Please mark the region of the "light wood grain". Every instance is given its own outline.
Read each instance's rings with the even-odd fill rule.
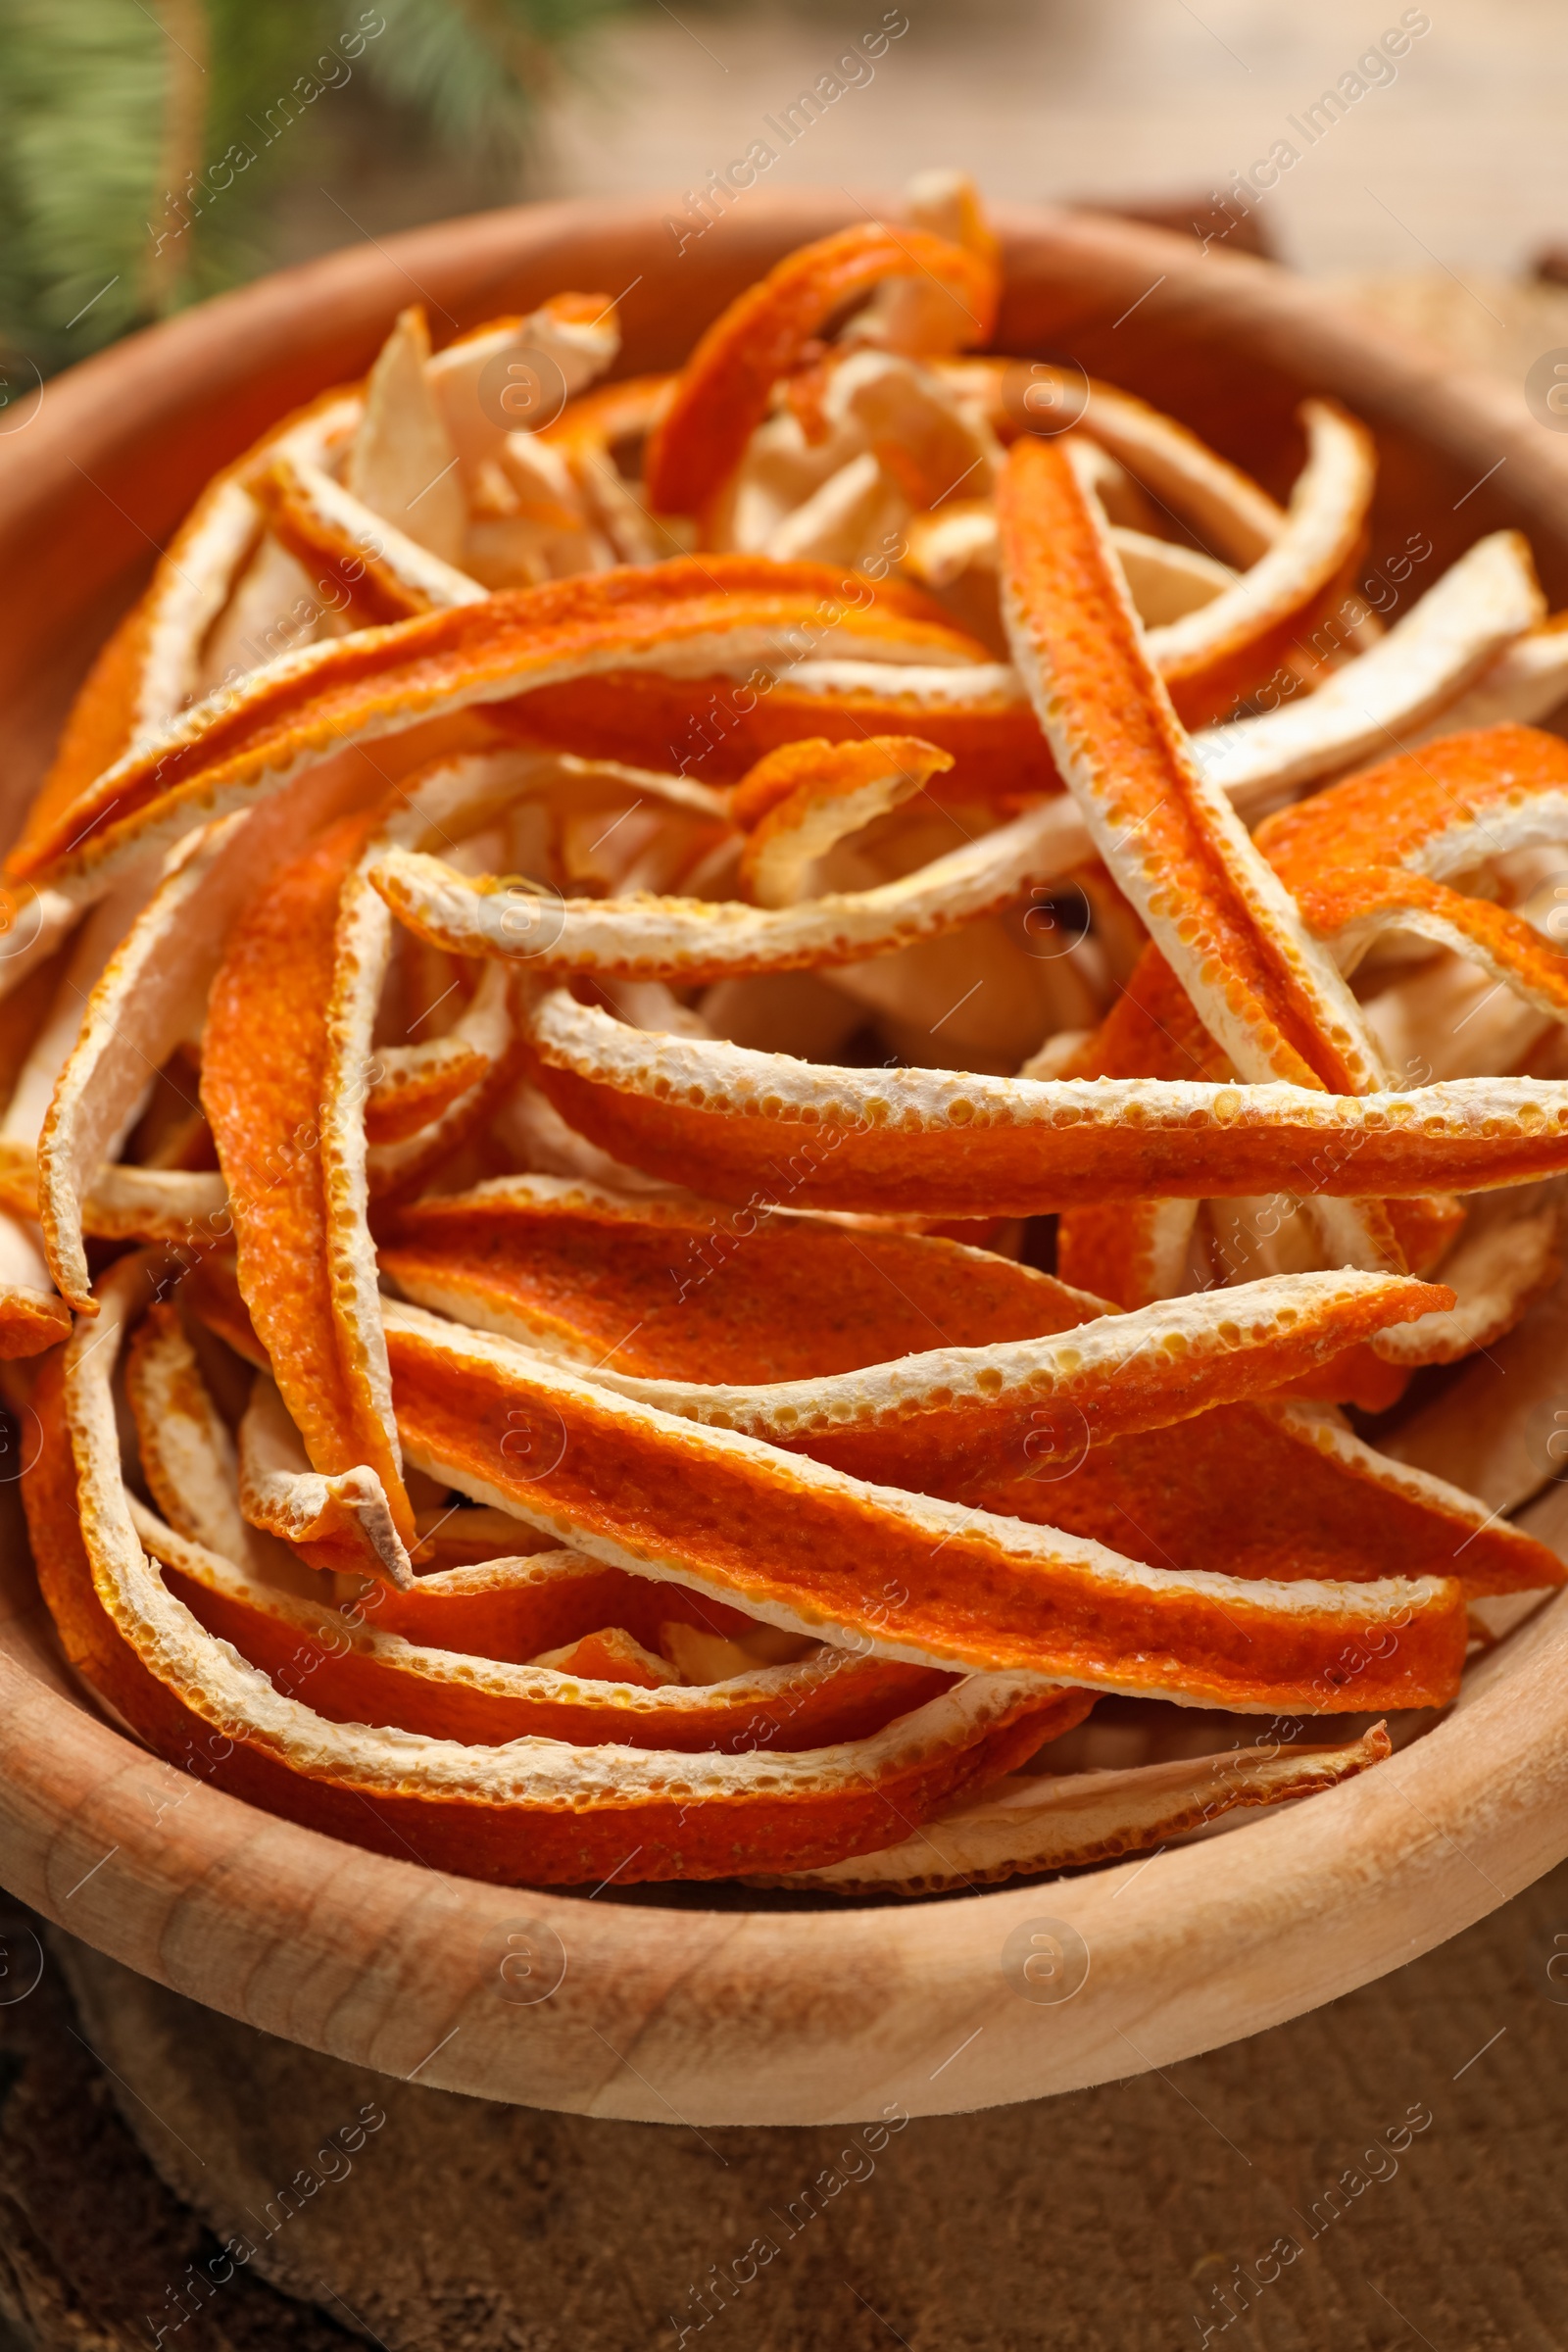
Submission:
[[[0,1547],[0,1878],[72,1933],[162,1983],[275,2034],[420,2082],[581,2114],[691,2124],[802,2124],[876,2117],[891,2100],[925,2115],[1034,2097],[1163,2065],[1300,2013],[1409,1959],[1476,1920],[1568,1853],[1568,1596],[1493,1654],[1452,1720],[1362,1780],[1215,1840],[1068,1881],[907,1907],[721,1907],[700,1888],[676,1903],[504,1891],[368,1855],[263,1815],[153,1760],[70,1691],[14,1528]],[[844,196],[808,191],[754,199],[677,264],[657,205],[503,212],[335,257],[184,316],[49,386],[34,421],[0,445],[0,718],[6,820],[13,823],[94,639],[203,478],[283,406],[362,368],[411,286],[428,299],[438,336],[568,284],[627,292],[628,370],[671,361],[728,294],[800,238],[858,216]],[[1279,488],[1297,460],[1293,406],[1303,388],[1339,393],[1377,428],[1385,460],[1373,549],[1421,528],[1444,558],[1500,520],[1528,528],[1550,583],[1568,581],[1568,443],[1535,425],[1509,387],[1459,370],[1281,272],[1111,221],[1004,212],[1009,280],[1000,340],[1013,350],[1064,350],[1188,417]],[[1088,1982],[1057,2007],[1021,1998],[1003,1960],[1007,1936],[1041,1918],[1068,1923],[1088,1945]],[[567,1966],[559,1991],[532,2007],[505,1998],[498,1969],[508,1932],[531,1920],[562,1938]]]

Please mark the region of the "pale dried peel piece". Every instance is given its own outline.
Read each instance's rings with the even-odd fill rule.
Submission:
[[[1453,1533],[1449,1572],[1459,1578],[1471,1597],[1560,1584],[1568,1573],[1562,1562],[1521,1528],[1506,1521],[1483,1497],[1462,1489],[1428,1465],[1407,1460],[1398,1452],[1396,1435],[1388,1452],[1370,1446],[1353,1434],[1337,1408],[1299,1399],[1264,1400],[1260,1407],[1292,1442],[1307,1447],[1334,1464],[1341,1473],[1382,1494],[1415,1503],[1424,1514],[1433,1514]]]
[[[1207,729],[1193,738],[1193,755],[1203,773],[1247,808],[1272,791],[1317,779],[1384,752],[1392,740],[1402,742],[1485,722],[1461,716],[1470,699],[1463,691],[1512,658],[1504,649],[1536,642],[1525,636],[1544,609],[1528,545],[1517,532],[1502,531],[1482,539],[1454,564],[1375,647],[1343,666],[1312,694],[1290,701],[1271,712]],[[1568,694],[1568,635],[1557,641],[1563,658],[1562,694]]]
[[[134,1334],[127,1357],[125,1387],[135,1423],[141,1470],[161,1514],[182,1537],[250,1569],[270,1566],[273,1556],[261,1534],[247,1523],[240,1509],[237,1457],[233,1441],[216,1409],[174,1306],[155,1301]]]
[[[350,610],[362,623],[376,623],[479,600],[486,592],[480,583],[382,516],[318,466],[284,456],[258,486],[278,542],[302,563],[325,564],[328,574],[346,589]]]
[[[942,285],[919,277],[904,277],[880,285],[864,308],[849,321],[842,338],[847,343],[862,341],[905,352],[941,352],[962,347],[972,337],[972,321],[959,304]],[[967,175],[955,170],[935,169],[915,174],[906,187],[906,214],[911,225],[960,246],[995,267],[1000,249],[977,188]]]
[[[272,1381],[259,1373],[250,1404],[241,1423],[238,1442],[239,1502],[246,1523],[298,1548],[316,1567],[367,1575],[405,1589],[414,1583],[413,1571],[381,1481],[374,1470],[364,1464],[336,1474],[321,1474],[310,1469],[305,1447]]]
[[[486,1747],[529,1736],[569,1741],[578,1746],[621,1745],[640,1750],[791,1752],[834,1737],[833,1723],[855,1721],[858,1690],[866,1692],[873,1713],[880,1679],[891,1715],[900,1697],[898,1671],[816,1644],[799,1663],[766,1664],[743,1656],[726,1682],[685,1684],[671,1666],[618,1628],[611,1640],[581,1636],[521,1665],[443,1647],[368,1622],[368,1600],[339,1604],[264,1580],[162,1521],[131,1497],[131,1519],[148,1554],[190,1588],[190,1605],[210,1634],[225,1640],[289,1696],[299,1685],[325,1720],[354,1722],[358,1712],[395,1729]],[[905,1672],[915,1704],[933,1694],[930,1678]],[[606,1672],[657,1659],[659,1671]]]
[[[144,1551],[120,1472],[112,1360],[144,1275],[130,1265],[106,1286],[102,1331],[67,1352],[63,1398],[76,1457],[80,1519],[60,1483],[59,1449],[26,1490],[34,1541],[67,1653],[86,1680],[166,1755],[218,1729],[227,1741],[216,1777],[238,1793],[360,1842],[392,1845],[418,1838],[432,1865],[513,1883],[585,1883],[614,1867],[631,1876],[729,1876],[739,1864],[798,1868],[885,1841],[897,1822],[922,1816],[983,1776],[1006,1770],[1039,1741],[1041,1709],[1056,1705],[1032,1677],[970,1676],[945,1695],[862,1740],[792,1755],[686,1754],[619,1748],[577,1749],[552,1740],[524,1739],[494,1748],[323,1720],[211,1635],[170,1592]],[[626,1864],[627,1835],[650,1850]]]
[[[1212,605],[1218,597],[1239,586],[1236,570],[1198,550],[1153,537],[1143,531],[1113,524],[1108,535],[1122,567],[1132,602],[1154,645],[1156,631]]]
[[[602,295],[566,293],[550,298],[526,318],[503,318],[450,343],[426,363],[425,376],[445,430],[468,480],[513,421],[545,421],[558,394],[572,400],[612,364],[621,344],[615,302]],[[480,386],[487,375],[497,388],[488,406],[481,406]],[[508,426],[495,421],[498,408]]]
[[[232,1234],[232,1217],[226,1185],[220,1172],[154,1169],[125,1164],[105,1164],[97,1170],[82,1206],[82,1230],[88,1237],[109,1241],[166,1242],[203,1248],[228,1242]]]
[[[1077,483],[1068,457],[1053,443],[1027,439],[1014,446],[999,498],[1005,554],[1004,611],[1014,656],[1054,757],[1104,861],[1239,1074],[1250,1082],[1315,1077],[1318,1083],[1358,1094],[1381,1084],[1383,1075],[1358,1008],[1331,957],[1310,939],[1289,893],[1252,844],[1229,800],[1198,770],[1164,687],[1151,665],[1101,518]]]
[[[505,1508],[560,1541],[635,1573],[702,1587],[782,1630],[922,1665],[1027,1672],[1084,1689],[1134,1690],[1240,1709],[1391,1704],[1456,1679],[1457,1586],[1449,1580],[1408,1579],[1347,1585],[1245,1583],[1221,1576],[1152,1572],[1095,1543],[858,1479],[738,1433],[674,1418],[514,1345],[388,1301],[385,1316],[400,1424],[408,1458],[477,1500]],[[1337,1664],[1350,1630],[1392,1639],[1378,1663],[1365,1656],[1348,1694]],[[502,1451],[504,1434],[537,1430],[534,1476],[520,1446]]]
[[[1251,480],[1186,428],[1135,397],[1095,379],[1079,426],[1195,528],[1200,544],[1228,563],[1245,567],[1256,564],[1278,540],[1286,524],[1286,513]]]
[[[1307,401],[1299,414],[1308,438],[1308,459],[1295,484],[1285,525],[1271,548],[1229,589],[1182,618],[1148,632],[1148,649],[1185,717],[1215,717],[1248,686],[1248,664],[1255,676],[1268,668],[1257,653],[1297,627],[1317,597],[1338,578],[1361,543],[1375,479],[1375,457],[1369,432],[1344,412],[1325,402]]]
[[[122,1143],[147,1084],[199,1015],[235,915],[299,839],[365,795],[365,785],[352,774],[327,771],[256,809],[214,822],[180,846],[156,893],[126,930],[84,1003],[77,994],[78,1031],[57,1079],[38,1144],[37,1200],[51,1270],[64,1295],[84,1313],[93,1313],[82,1233],[103,1231],[102,1217],[111,1210],[100,1170]],[[115,1213],[125,1212],[124,1183],[134,1188],[142,1172],[123,1170]]]
[[[875,556],[882,544],[896,544],[909,511],[906,496],[889,481],[874,453],[863,450],[845,464],[767,533],[759,552],[776,561],[808,560],[858,567]]]
[[[40,875],[80,903],[98,898],[124,866],[178,839],[194,824],[275,793],[301,773],[350,748],[431,720],[558,683],[643,669],[677,677],[705,677],[789,663],[806,638],[818,654],[967,665],[984,650],[931,611],[916,591],[883,589],[862,603],[841,595],[840,576],[816,566],[775,566],[751,558],[715,557],[554,582],[302,650],[187,712],[163,735],[114,763],[44,836],[13,854],[12,874],[27,881]]]
[[[911,1837],[885,1850],[789,1877],[750,1877],[748,1883],[855,1896],[878,1893],[913,1896],[1116,1860],[1161,1846],[1209,1825],[1236,1809],[1288,1802],[1331,1788],[1389,1757],[1393,1743],[1380,1724],[1359,1740],[1338,1747],[1283,1749],[1274,1744],[1133,1768],[1059,1776],[1012,1776],[930,1821]]]
[[[811,867],[835,846],[920,792],[933,775],[952,767],[952,756],[917,738],[885,736],[838,746],[817,738],[764,757],[738,788],[731,805],[732,817],[749,828],[738,870],[742,887],[754,904],[772,909],[795,905],[808,895]]]
[[[1002,461],[1002,449],[984,419],[966,412],[939,372],[903,354],[853,349],[829,368],[821,401],[821,416],[830,428],[858,440],[879,466],[884,480],[901,494],[905,510],[931,511],[952,498],[989,495]]]
[[[1131,600],[1147,631],[1174,621],[1212,603],[1217,596],[1236,585],[1240,576],[1235,568],[1183,544],[1158,538],[1141,529],[1112,523],[1108,535],[1119,559]],[[932,589],[945,588],[970,567],[995,572],[1001,560],[995,509],[988,496],[946,501],[937,511],[913,514],[906,526],[905,569]]]
[[[413,1045],[377,1047],[373,1055],[374,1076],[365,1102],[366,1135],[370,1145],[401,1143],[442,1115],[464,1094],[489,1072],[488,1056],[461,1036],[449,1034]]]
[[[1042,805],[911,874],[863,892],[833,893],[779,908],[752,907],[740,902],[656,898],[560,900],[531,893],[507,877],[467,877],[438,858],[399,848],[386,849],[369,870],[369,879],[398,919],[421,937],[455,954],[524,960],[540,976],[585,971],[686,982],[850,962],[946,932],[1014,901],[1036,877],[1056,873],[1079,836],[1079,819],[1066,802]]]
[[[31,1357],[51,1348],[70,1335],[72,1320],[69,1308],[54,1292],[30,1285],[0,1281],[0,1359]]]
[[[602,1364],[593,1377],[618,1393],[708,1427],[737,1430],[859,1470],[862,1476],[944,1488],[967,1472],[1016,1457],[1021,1471],[1034,1462],[1081,1460],[1088,1447],[1134,1430],[1163,1427],[1222,1404],[1278,1389],[1317,1368],[1347,1346],[1448,1302],[1449,1293],[1403,1277],[1348,1272],[1290,1275],[1102,1317],[1061,1334],[963,1348],[937,1348],[851,1372],[769,1383],[708,1384],[634,1376]]]
[[[1568,1419],[1562,1418],[1562,1366],[1568,1351],[1568,1280],[1562,1279],[1529,1308],[1513,1330],[1457,1373],[1382,1443],[1387,1455],[1417,1468],[1461,1481],[1496,1514],[1516,1510],[1550,1481],[1560,1481],[1568,1451]]]
[[[1556,1016],[1529,1004],[1488,972],[1450,954],[1439,954],[1371,998],[1366,1004],[1368,1022],[1390,1068],[1419,1076],[1424,1082],[1471,1078],[1498,1069],[1528,1068],[1534,1047],[1550,1031]]]
[[[924,1069],[867,1070],[809,1064],[721,1044],[637,1032],[555,989],[530,1017],[544,1087],[572,1127],[624,1162],[717,1199],[748,1200],[759,1186],[787,1182],[798,1206],[950,1216],[1024,1215],[1128,1200],[1290,1193],[1344,1198],[1422,1197],[1440,1190],[1477,1192],[1531,1181],[1568,1167],[1568,1082],[1480,1078],[1359,1098],[1281,1085],[1128,1080],[1030,1082]]]
[[[1561,1268],[1562,1204],[1550,1187],[1545,1199],[1533,1187],[1524,1194],[1494,1196],[1475,1206],[1454,1249],[1443,1260],[1440,1280],[1457,1295],[1452,1308],[1429,1313],[1396,1332],[1381,1334],[1373,1343],[1376,1353],[1393,1364],[1449,1363],[1492,1345],[1511,1329],[1534,1301],[1551,1288]]]
[[[430,341],[421,306],[401,313],[367,380],[364,410],[349,456],[345,479],[351,495],[449,565],[460,562],[466,521],[466,502],[457,474],[458,459],[425,374]]]
[[[1418,744],[1438,735],[1506,722],[1533,723],[1548,718],[1568,696],[1568,615],[1558,614],[1526,632],[1507,648],[1458,700],[1413,732],[1411,740]]]

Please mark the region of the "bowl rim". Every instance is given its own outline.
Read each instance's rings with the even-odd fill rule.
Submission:
[[[705,2125],[801,2125],[948,2113],[1056,2093],[1171,2063],[1285,2021],[1404,1963],[1484,1916],[1568,1853],[1568,1592],[1474,1668],[1452,1714],[1372,1773],[1217,1838],[1054,1882],[1011,1885],[937,1901],[783,1911],[658,1907],[480,1884],[349,1846],[184,1777],[86,1706],[61,1668],[27,1561],[0,1559],[0,1878],[55,1924],[175,1990],[336,2058],[471,2095],[621,2120]],[[0,442],[0,547],[26,542],[81,472],[122,482],[151,419],[167,419],[181,381],[238,382],[281,334],[304,334],[312,363],[376,335],[422,278],[468,325],[503,287],[540,280],[596,238],[613,253],[655,252],[666,208],[655,199],[519,207],[413,231],[278,273],[156,326],[50,382],[30,430]],[[1049,284],[1065,323],[1104,319],[1142,286],[1152,322],[1242,341],[1392,429],[1412,431],[1451,460],[1514,458],[1512,491],[1568,532],[1568,448],[1542,431],[1496,379],[1463,368],[1270,265],[1101,216],[997,207],[1008,262]],[[869,209],[844,190],[761,191],[692,281],[711,308],[788,247]],[[1020,1999],[1002,1953],[1014,1933],[1065,1924],[1085,1940],[1089,1975],[1070,2001]],[[112,585],[163,500],[163,529],[180,513],[176,466],[74,577],[75,606]],[[499,1973],[512,1936],[565,1956],[558,1989],[530,2003]],[[41,631],[73,606],[54,585],[38,600]]]

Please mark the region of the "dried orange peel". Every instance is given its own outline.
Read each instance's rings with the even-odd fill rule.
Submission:
[[[929,277],[958,300],[962,338],[979,345],[989,339],[1000,288],[995,261],[923,230],[869,223],[838,232],[791,255],[730,307],[700,341],[653,436],[647,474],[650,503],[662,513],[701,513],[738,464],[752,430],[761,421],[773,385],[796,367],[808,343],[853,297],[893,279]]]
[[[1384,633],[1354,596],[1374,474],[1365,429],[1319,401],[1288,507],[1187,427],[1099,381],[1063,434],[1063,370],[989,355],[1001,252],[973,187],[950,172],[911,189],[907,224],[863,223],[789,257],[719,318],[677,375],[599,382],[619,350],[613,303],[566,292],[435,351],[420,310],[399,317],[367,379],[280,421],[211,485],[89,679],[8,870],[0,986],[0,1348],[42,1439],[23,1484],[42,1589],[68,1659],[155,1751],[285,1817],[444,1869],[525,1886],[718,1878],[831,1891],[931,1891],[1128,1853],[1377,1766],[1388,1739],[1090,1774],[1017,1772],[1107,1695],[1253,1717],[1446,1707],[1460,1685],[1472,1603],[1560,1585],[1562,1562],[1494,1507],[1384,1449],[1377,1419],[1418,1365],[1465,1361],[1550,1300],[1568,1140],[1550,858],[1568,836],[1568,754],[1528,725],[1568,693],[1568,653],[1516,534],[1480,540]],[[1243,819],[1319,784],[1252,841]],[[1393,734],[1419,752],[1348,778]]]

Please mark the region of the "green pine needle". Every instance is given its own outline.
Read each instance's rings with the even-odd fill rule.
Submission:
[[[0,0],[0,368],[20,360],[48,374],[127,331],[267,267],[267,201],[280,184],[318,172],[336,96],[353,80],[389,113],[389,134],[406,136],[411,112],[427,125],[431,138],[500,188],[514,183],[535,108],[576,41],[631,0]]]

